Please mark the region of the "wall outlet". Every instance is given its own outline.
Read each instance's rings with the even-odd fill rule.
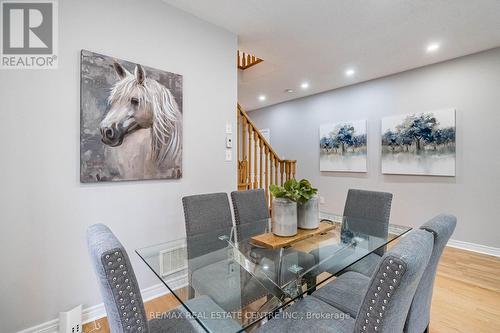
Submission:
[[[228,135],[230,134],[226,135],[225,144],[226,142],[226,148],[232,148],[232,135]]]
[[[225,160],[227,161],[231,161],[232,159],[232,150],[230,149],[226,149]]]
[[[321,196],[319,198],[320,204],[325,204],[325,197]]]
[[[80,305],[67,312],[60,312],[59,317],[59,333],[83,333],[82,324],[82,305]]]
[[[226,125],[226,134],[232,134],[232,124],[229,122],[227,122]]]

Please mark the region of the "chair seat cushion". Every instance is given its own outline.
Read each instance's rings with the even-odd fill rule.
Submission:
[[[346,271],[352,271],[360,273],[368,277],[371,277],[375,271],[379,262],[381,258],[378,254],[374,253],[370,253],[370,254],[361,260],[347,268]]]
[[[355,318],[362,303],[369,286],[370,278],[362,274],[355,272],[346,272],[338,277],[333,281],[327,284],[316,291],[312,295],[330,305],[337,308],[341,311],[348,313],[351,317]]]
[[[255,331],[259,333],[272,333],[277,332],[296,333],[313,332],[352,333],[354,329],[355,321],[350,315],[343,312],[336,308],[331,306],[315,297],[306,297],[290,306],[282,312],[277,314],[275,317]]]
[[[267,294],[266,290],[262,286],[257,280],[241,269],[237,262],[227,260],[223,260],[218,262],[202,267],[193,272],[191,279],[192,285],[197,295],[208,295],[221,307],[227,311],[231,311],[239,309],[248,304]]]
[[[241,329],[241,325],[227,316],[222,315],[226,312],[209,297],[204,295],[190,300],[186,302],[190,310],[197,315],[203,318],[203,323],[211,332],[233,333]],[[151,333],[168,333],[172,332],[179,333],[204,333],[207,331],[190,314],[185,307],[181,305],[177,308],[162,315],[161,319],[154,319],[148,322]]]

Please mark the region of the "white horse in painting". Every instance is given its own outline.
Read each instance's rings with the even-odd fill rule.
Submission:
[[[115,61],[114,68],[120,78],[112,88],[108,101],[110,109],[100,124],[101,140],[106,145],[105,158],[114,179],[181,178],[182,141],[182,115],[173,96],[169,90],[154,79],[148,78],[142,66],[137,65],[134,74],[132,74]]]

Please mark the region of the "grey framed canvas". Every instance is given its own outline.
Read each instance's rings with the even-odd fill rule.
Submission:
[[[81,88],[80,179],[82,183],[112,181],[158,179],[179,179],[182,175],[182,93],[183,76],[88,51],[81,50]]]
[[[359,120],[357,121],[352,121],[324,124],[320,126],[320,136],[319,140],[320,152],[320,171],[357,172],[367,172],[367,143],[366,120]]]
[[[446,176],[455,176],[455,157],[456,143],[455,136],[456,130],[455,109],[443,110],[395,116],[383,118],[381,126],[382,138],[381,164],[383,174],[400,174]]]

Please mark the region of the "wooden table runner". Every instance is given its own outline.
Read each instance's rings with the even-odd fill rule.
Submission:
[[[324,222],[320,222],[319,227],[313,230],[299,229],[296,235],[288,237],[277,236],[272,233],[267,233],[251,237],[251,243],[260,246],[268,248],[275,249],[291,246],[292,244],[317,235],[325,233],[336,228],[336,225],[334,224]]]

